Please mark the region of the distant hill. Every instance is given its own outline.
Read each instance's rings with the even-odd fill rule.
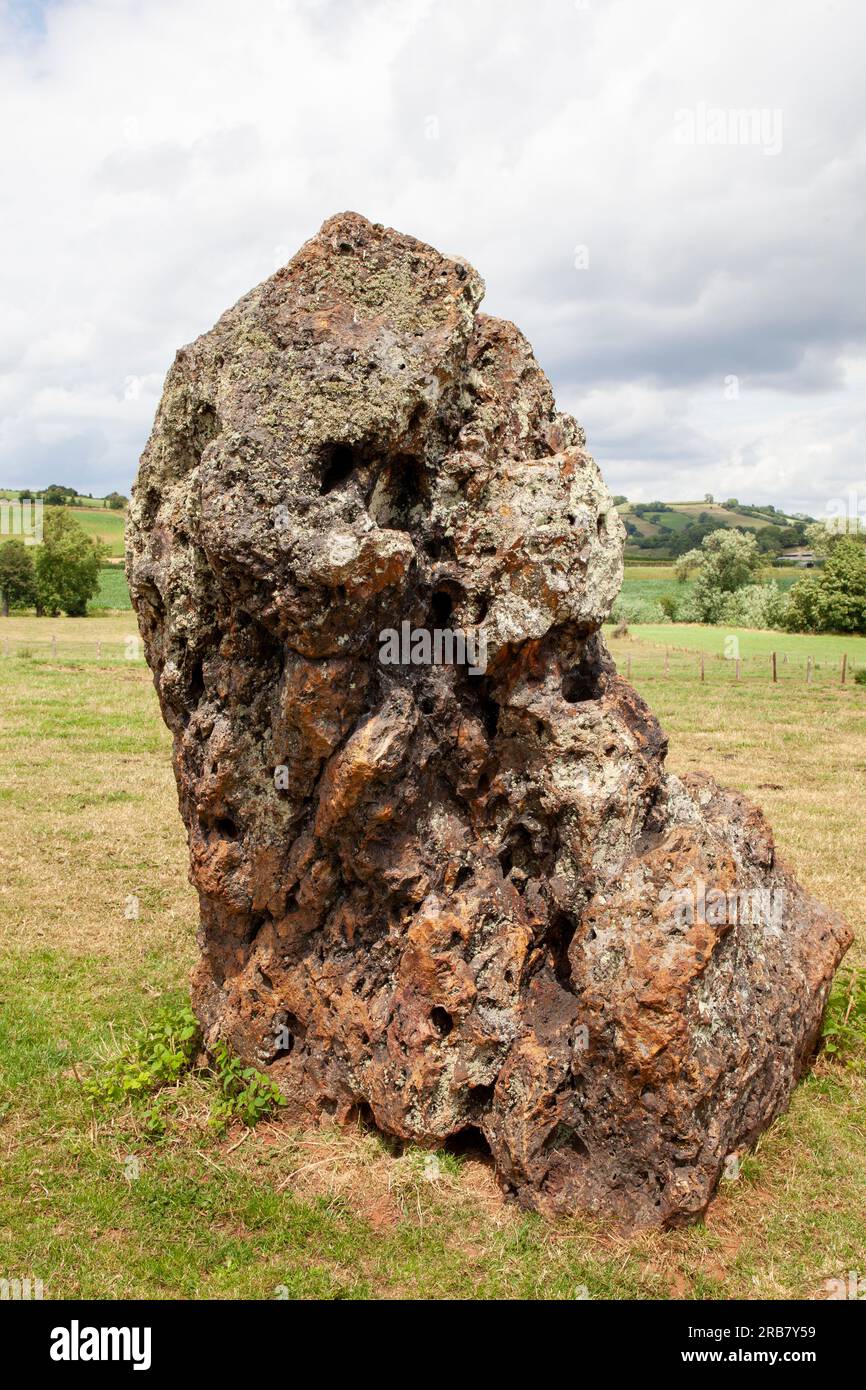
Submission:
[[[628,532],[625,550],[626,559],[670,561],[699,545],[704,535],[724,527],[754,531],[760,548],[772,560],[787,548],[802,545],[805,539],[805,529],[811,518],[795,517],[769,506],[754,506],[731,499],[727,502],[706,501],[633,503],[619,497],[618,510]]]
[[[112,494],[107,497],[94,497],[81,495],[71,488],[63,488],[55,486],[45,490],[0,488],[0,498],[17,499],[23,495],[43,500],[45,506],[60,505],[67,507],[88,535],[101,540],[107,549],[107,560],[118,562],[124,555],[124,530],[126,518],[126,505],[120,506],[112,504],[120,499],[120,494]]]

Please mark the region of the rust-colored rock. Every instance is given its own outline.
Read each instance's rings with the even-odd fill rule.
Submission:
[[[516,327],[476,312],[484,286],[471,266],[350,213],[331,219],[285,268],[245,297],[207,334],[177,354],[141,465],[128,528],[129,582],[173,750],[202,922],[192,997],[209,1045],[221,1038],[276,1079],[295,1119],[364,1114],[389,1134],[433,1145],[470,1128],[485,1135],[503,1181],[527,1204],[554,1210],[590,1209],[633,1225],[671,1224],[698,1215],[710,1199],[726,1156],[748,1145],[783,1107],[815,1048],[830,980],[851,936],[843,922],[804,894],[776,858],[770,832],[757,809],[700,776],[681,781],[664,773],[665,739],[650,709],[616,673],[599,631],[621,584],[622,526],[577,423],[556,411],[549,385]],[[474,633],[474,658],[385,664],[382,632],[403,633]]]

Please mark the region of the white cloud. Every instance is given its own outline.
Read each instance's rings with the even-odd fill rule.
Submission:
[[[295,250],[333,212],[350,207],[471,259],[488,281],[487,309],[521,324],[564,405],[578,413],[613,488],[635,497],[729,494],[817,511],[844,486],[863,486],[865,273],[861,258],[866,99],[859,66],[866,21],[855,0],[818,10],[803,0],[694,5],[693,0],[579,4],[564,0],[267,0],[250,7],[223,0],[59,0],[6,6],[0,18],[3,219],[0,482],[67,481],[85,490],[128,488],[172,353]],[[714,112],[758,111],[755,143],[678,143],[678,113],[691,112],[706,135]],[[722,395],[731,374],[742,385],[736,401]],[[753,128],[734,114],[724,127],[735,134]],[[587,247],[588,266],[575,269],[576,246]]]

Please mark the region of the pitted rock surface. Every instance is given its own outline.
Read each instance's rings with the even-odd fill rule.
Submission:
[[[361,1116],[391,1135],[433,1146],[460,1134],[484,1135],[503,1183],[526,1204],[552,1211],[590,1210],[628,1225],[668,1225],[698,1216],[712,1195],[726,1156],[747,1146],[785,1105],[816,1047],[829,983],[851,936],[843,921],[805,895],[779,861],[761,812],[701,775],[680,780],[665,773],[666,739],[648,706],[617,674],[599,632],[621,584],[623,528],[578,424],[561,412],[524,336],[511,324],[478,313],[484,285],[470,265],[350,213],[330,219],[290,262],[176,356],[142,460],[128,525],[128,579],[165,721],[173,734],[175,770],[202,920],[192,999],[210,1047],[220,1039],[279,1083],[293,1121]],[[403,624],[484,634],[487,672],[472,676],[465,664],[383,665],[379,633]]]

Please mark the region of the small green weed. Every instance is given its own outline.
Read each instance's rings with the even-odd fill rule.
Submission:
[[[224,1043],[218,1042],[214,1050],[212,1072],[220,1087],[221,1097],[213,1103],[211,1114],[212,1123],[218,1128],[225,1128],[231,1119],[238,1118],[250,1128],[285,1102],[279,1089],[272,1080],[254,1068],[245,1066],[239,1058],[232,1054]]]
[[[866,970],[853,966],[841,969],[837,976],[828,1003],[823,1036],[826,1052],[836,1060],[858,1068],[863,1067],[866,1056]]]
[[[132,1035],[126,1047],[100,1070],[84,1082],[84,1089],[93,1101],[102,1104],[118,1104],[126,1100],[135,1101],[148,1097],[163,1086],[176,1082],[191,1063],[200,1047],[201,1038],[197,1022],[188,1003],[164,1003],[149,1026]]]

